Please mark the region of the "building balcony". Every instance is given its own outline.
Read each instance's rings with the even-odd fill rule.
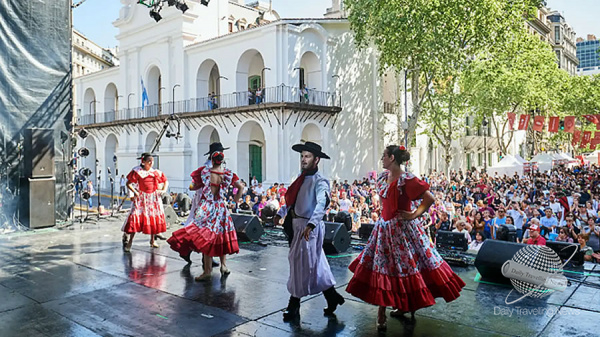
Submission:
[[[280,109],[331,114],[338,114],[341,110],[341,96],[335,92],[326,92],[313,90],[303,93],[300,88],[281,85],[276,87],[265,88],[262,92],[262,98],[257,98],[247,92],[238,92],[210,97],[195,98],[181,101],[150,105],[144,107],[128,108],[101,112],[81,114],[81,109],[77,109],[77,122],[78,126],[95,127],[101,127],[162,120],[172,113],[181,118],[206,117],[219,115],[226,116],[239,114],[246,116],[250,113],[262,111],[274,111]]]

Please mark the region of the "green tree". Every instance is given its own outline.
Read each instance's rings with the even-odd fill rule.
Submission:
[[[418,119],[422,111],[423,104],[429,95],[435,95],[437,91],[428,88],[435,81],[445,81],[449,78],[458,76],[477,55],[504,41],[515,32],[523,30],[523,13],[535,13],[535,7],[541,4],[540,0],[408,0],[345,0],[345,4],[349,11],[349,19],[358,47],[375,46],[379,53],[379,60],[382,72],[389,67],[399,70],[410,69],[411,93],[413,108],[409,122],[408,135],[410,139],[414,137]]]
[[[495,46],[488,51],[478,54],[461,79],[462,87],[468,100],[468,104],[472,107],[479,123],[484,117],[488,119],[495,131],[497,143],[502,153],[508,153],[508,148],[513,139],[513,134],[508,125],[507,112],[532,114],[531,125],[533,120],[533,111],[545,114],[552,112],[554,115],[561,103],[560,92],[569,75],[558,68],[555,55],[550,46],[545,42],[523,30],[514,34],[507,40]],[[531,131],[531,137],[538,137],[535,132]],[[533,144],[540,144],[533,139]]]

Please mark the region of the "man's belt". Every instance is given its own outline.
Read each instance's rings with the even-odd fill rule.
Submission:
[[[299,218],[303,219],[310,220],[310,218],[303,217],[296,214],[294,210],[295,209],[291,209],[289,212],[292,216],[292,218]]]

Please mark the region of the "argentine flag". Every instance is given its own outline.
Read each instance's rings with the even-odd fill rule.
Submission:
[[[146,88],[145,87],[143,81],[143,79],[141,79],[142,93],[142,110],[144,110],[145,106],[148,105],[149,105],[149,100]]]

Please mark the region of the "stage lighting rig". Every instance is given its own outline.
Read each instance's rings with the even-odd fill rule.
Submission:
[[[163,9],[165,1],[169,7],[174,6],[178,9],[184,14],[189,8],[185,1],[186,0],[138,0],[138,4],[145,6],[150,9],[149,15],[157,22],[161,20],[162,16],[158,13]],[[201,0],[201,3],[207,7],[210,0],[209,0]]]

